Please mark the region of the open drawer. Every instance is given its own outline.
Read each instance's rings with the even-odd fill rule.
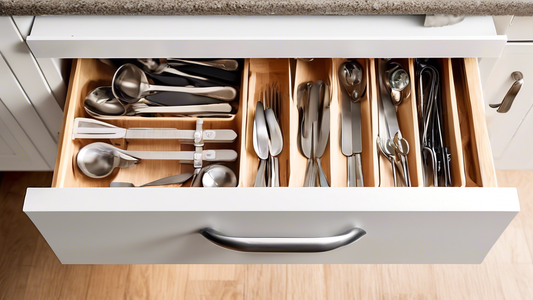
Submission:
[[[108,188],[111,179],[97,180],[85,178],[74,164],[75,154],[85,142],[71,139],[74,117],[86,117],[82,102],[87,92],[100,85],[109,84],[113,72],[97,60],[81,59],[74,62],[66,108],[62,135],[52,188],[29,188],[23,209],[40,231],[62,263],[72,264],[283,263],[480,263],[519,210],[517,191],[512,188],[498,188],[485,121],[477,63],[475,59],[442,59],[444,98],[455,103],[450,109],[457,112],[456,124],[448,131],[460,137],[458,148],[462,150],[462,159],[451,168],[467,170],[448,188],[421,187],[401,188],[387,187],[385,176],[379,172],[380,161],[375,144],[376,84],[372,60],[368,60],[369,90],[362,103],[363,123],[365,182],[365,188],[346,188],[345,156],[340,155],[337,95],[335,71],[343,59],[316,59],[312,68],[296,65],[295,83],[323,78],[332,84],[331,136],[323,164],[332,188],[302,188],[301,174],[305,168],[305,160],[299,153],[294,141],[297,125],[291,91],[290,67],[288,59],[247,59],[244,66],[238,113],[230,119],[212,120],[204,122],[211,128],[232,128],[240,135],[233,148],[239,153],[239,159],[232,167],[239,176],[239,187],[217,189],[178,187],[154,188]],[[285,145],[280,161],[281,188],[252,188],[258,159],[253,151],[250,126],[254,105],[262,86],[276,78],[282,92],[281,121]],[[139,184],[161,177],[179,173],[181,166],[151,162],[118,173],[114,179]],[[135,119],[109,121],[122,126],[171,126],[190,129],[192,120],[173,118]],[[407,108],[401,130],[412,128],[413,140],[417,130]],[[420,159],[413,149],[409,167],[416,176]],[[127,148],[146,149],[152,144],[132,143]],[[166,150],[177,150],[176,145],[162,143]],[[412,59],[404,59],[409,64],[412,75]]]

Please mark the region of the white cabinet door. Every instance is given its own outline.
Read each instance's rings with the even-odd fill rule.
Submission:
[[[484,93],[486,116],[487,124],[493,152],[496,164],[496,168],[501,169],[506,168],[506,165],[501,163],[501,159],[516,131],[523,122],[526,115],[533,104],[533,43],[509,43],[505,48],[503,54],[497,62],[489,78],[484,86]],[[500,104],[515,81],[510,74],[516,71],[520,72],[523,76],[523,84],[514,101],[510,110],[506,113],[498,113],[496,109],[489,107],[489,104]],[[516,164],[524,164],[524,159],[516,156]]]
[[[48,165],[27,135],[24,130],[14,117],[7,105],[25,110],[25,118],[39,118],[28,102],[26,97],[16,79],[8,67],[4,60],[0,57],[0,171],[27,170],[49,170],[53,168],[53,165]]]
[[[530,111],[524,119],[521,125],[516,132],[506,150],[500,158],[495,159],[495,164],[499,169],[512,170],[533,170],[533,159],[531,159],[531,151],[533,148],[533,111]],[[532,95],[528,98],[531,99]]]

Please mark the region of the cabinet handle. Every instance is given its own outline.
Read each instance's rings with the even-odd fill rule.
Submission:
[[[507,113],[510,109],[515,99],[523,84],[523,75],[520,71],[516,71],[511,74],[511,76],[515,81],[505,96],[502,102],[498,104],[490,104],[488,105],[492,108],[496,108],[498,113]]]
[[[340,235],[327,237],[303,238],[263,238],[241,237],[234,237],[225,235],[211,228],[205,228],[199,231],[204,237],[213,243],[225,248],[232,250],[246,252],[324,252],[333,250],[340,247],[348,245],[356,241],[366,234],[365,230],[356,227]]]

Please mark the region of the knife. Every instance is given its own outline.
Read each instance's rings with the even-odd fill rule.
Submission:
[[[118,139],[122,138],[129,139],[173,139],[188,143],[194,143],[194,138],[195,130],[180,130],[172,128],[133,128],[127,129],[115,126],[108,123],[88,118],[77,118],[74,120],[73,139]],[[233,142],[237,137],[236,131],[223,129],[221,130],[202,130],[204,143],[216,143]]]
[[[347,156],[348,164],[348,187],[364,187],[364,181],[362,171],[362,162],[361,158],[362,148],[361,119],[361,102],[354,103],[349,95],[343,90],[341,92],[341,121],[342,139],[341,148],[343,155]]]

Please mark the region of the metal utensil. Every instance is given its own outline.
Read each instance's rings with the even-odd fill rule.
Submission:
[[[450,164],[451,156],[449,148],[446,145],[444,128],[443,124],[442,97],[440,86],[440,77],[437,63],[428,59],[417,59],[415,62],[417,81],[417,101],[419,125],[421,134],[421,140],[423,164],[424,186],[428,186],[431,180],[434,186],[452,186]]]
[[[354,61],[350,61],[342,64],[339,71],[339,75],[340,81],[344,89],[354,102],[359,102],[364,95],[366,91],[366,76],[364,76],[364,71],[362,67],[358,62]]]
[[[278,85],[273,85],[267,89],[269,90],[264,92],[263,100],[266,106],[265,116],[268,127],[269,139],[269,147],[271,159],[271,169],[270,186],[275,187],[279,187],[280,183],[279,172],[279,159],[278,157],[281,153],[283,149],[283,137],[279,121],[281,100]]]
[[[382,154],[390,161],[393,172],[395,186],[399,186],[397,178],[399,172],[405,186],[410,186],[407,155],[409,150],[408,143],[402,136],[400,130],[397,118],[395,104],[400,105],[404,98],[392,99],[394,91],[393,86],[398,93],[405,89],[409,89],[409,80],[405,81],[403,75],[398,78],[389,76],[394,72],[401,72],[398,70],[403,70],[399,64],[395,62],[389,62],[385,60],[378,60],[377,64],[380,93],[380,98],[378,110],[379,120],[379,124],[378,145]],[[399,80],[403,78],[404,82],[390,82],[396,78]],[[401,97],[409,95],[400,93]],[[399,168],[395,165],[400,164]]]
[[[210,165],[203,170],[202,179],[202,185],[205,187],[237,187],[237,179],[235,173],[229,167],[222,165],[216,164],[214,165]]]
[[[145,103],[153,103],[150,101],[143,100],[134,104],[124,104],[116,98],[112,91],[112,87],[103,86],[95,89],[88,94],[84,101],[84,108],[87,113],[92,116],[99,119],[110,119],[126,115],[131,116],[141,114],[174,114],[189,115],[212,114],[227,114],[233,112],[233,107],[228,103],[223,103],[199,105],[169,106],[149,106]]]
[[[122,138],[129,139],[169,139],[178,140],[183,143],[193,143],[195,138],[195,130],[180,130],[173,128],[131,128],[127,129],[119,127],[100,121],[88,118],[75,118],[74,122],[72,139],[118,139]],[[233,142],[237,137],[236,131],[223,129],[221,130],[202,130],[204,143],[220,143]]]
[[[386,72],[386,78],[385,83],[390,93],[391,99],[394,105],[399,106],[403,101],[403,99],[407,98],[410,94],[410,89],[406,87],[408,87],[410,83],[409,74],[403,69],[399,63],[393,62],[387,63]]]
[[[341,134],[342,132],[341,147],[342,152],[347,158],[348,182],[348,187],[364,187],[364,178],[362,170],[362,161],[361,157],[362,149],[361,116],[361,106],[360,99],[363,97],[366,90],[366,77],[362,66],[357,61],[350,61],[342,64],[339,70],[339,79],[345,91],[341,93]]]
[[[139,68],[132,64],[124,64],[115,72],[112,83],[112,91],[116,98],[128,103],[135,103],[140,99],[154,92],[162,91],[173,92],[181,92],[205,96],[221,100],[230,101],[234,100],[237,94],[236,90],[232,87],[185,87],[173,86],[151,85],[148,80],[145,73]]]
[[[308,159],[307,162],[305,174],[304,186],[309,186],[309,175],[312,171],[313,166],[312,151],[313,144],[312,137],[312,129],[306,128],[306,124],[310,122],[306,122],[309,106],[310,92],[313,82],[309,81],[300,84],[297,89],[297,106],[299,113],[300,118],[298,134],[299,148],[302,154]]]
[[[194,173],[185,173],[183,174],[175,175],[162,178],[145,184],[139,186],[139,187],[154,186],[167,185],[176,184],[180,184],[185,182],[192,178],[193,174]],[[114,181],[110,183],[110,187],[135,187],[134,183],[128,182],[118,182]]]
[[[77,164],[81,171],[86,175],[92,178],[102,178],[111,174],[115,168],[126,168],[131,167],[136,164],[139,160],[176,160],[182,163],[189,163],[193,161],[195,153],[194,151],[129,151],[121,149],[105,143],[96,142],[83,147],[78,153],[76,158]],[[202,160],[207,161],[235,161],[238,153],[233,150],[204,150],[202,153]]]
[[[328,142],[329,138],[330,126],[330,105],[331,101],[330,96],[329,86],[322,81],[318,81],[314,84],[319,87],[320,99],[321,97],[320,106],[320,110],[318,123],[318,127],[317,140],[315,146],[314,144],[315,152],[316,164],[318,168],[318,179],[320,187],[330,187],[329,183],[321,165],[321,159],[327,147]]]
[[[265,173],[266,161],[269,156],[269,139],[267,126],[264,111],[264,107],[262,102],[258,101],[256,105],[255,115],[254,119],[253,128],[253,146],[256,153],[260,160],[259,166],[257,172],[254,187],[266,187],[265,177]]]
[[[143,66],[143,70],[146,72],[150,72],[154,74],[160,74],[164,73],[171,74],[183,77],[196,79],[199,80],[203,80],[205,81],[209,79],[199,76],[191,75],[173,68],[169,65],[166,59],[137,59]]]
[[[316,148],[318,137],[318,130],[319,112],[321,100],[321,87],[315,83],[311,87],[309,93],[309,101],[307,107],[306,115],[304,121],[304,126],[303,130],[305,135],[311,139],[311,153],[310,158],[311,162],[310,166],[308,160],[308,166],[311,168],[306,171],[306,176],[304,180],[304,186],[313,187],[317,186],[317,179],[318,167],[316,164]]]
[[[193,60],[177,59],[173,58],[167,60],[171,63],[176,62],[180,62],[182,63],[199,65],[217,68],[228,71],[234,71],[238,69],[239,65],[238,66],[238,61],[229,59],[207,60],[197,61]]]

